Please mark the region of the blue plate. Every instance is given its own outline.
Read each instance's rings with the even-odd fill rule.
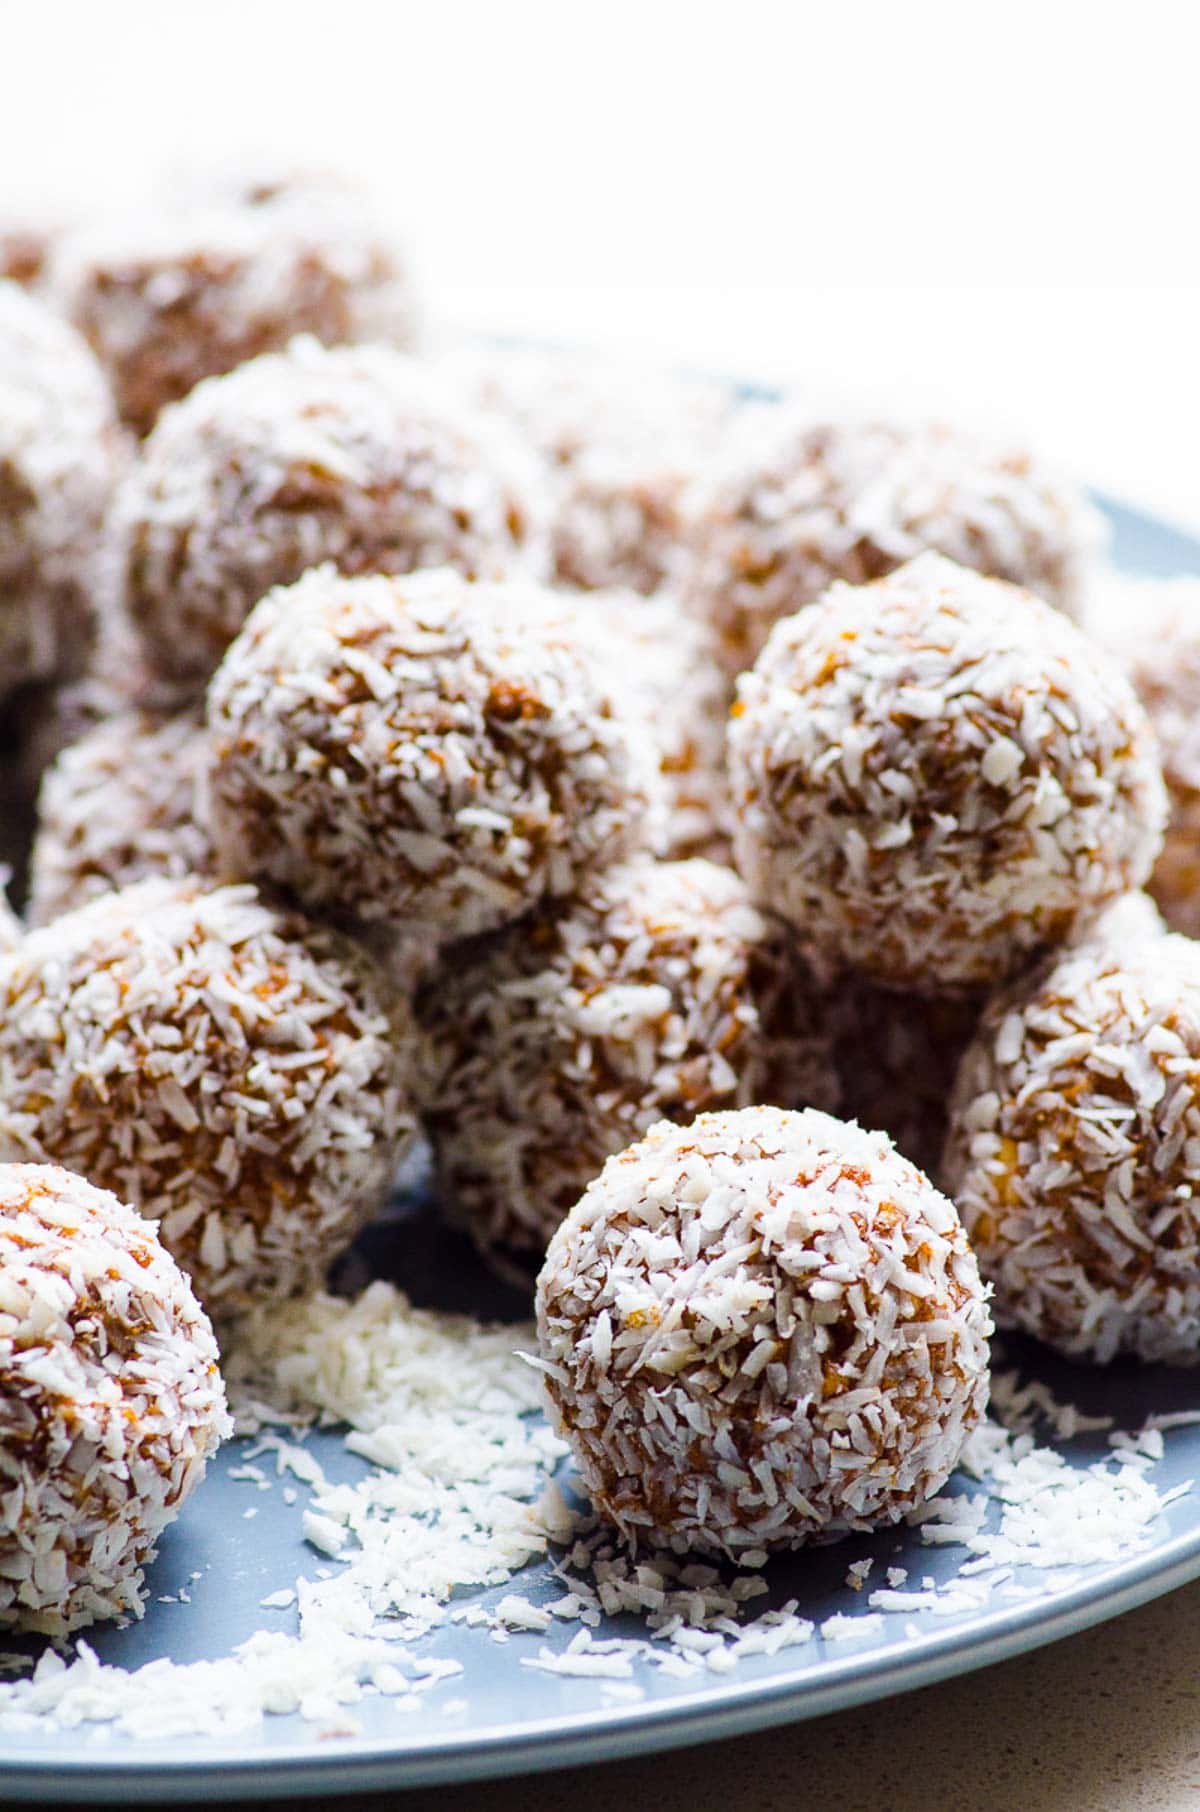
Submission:
[[[1032,1594],[948,1619],[927,1612],[872,1621],[858,1638],[745,1659],[731,1676],[680,1679],[637,1666],[642,1701],[613,1705],[596,1680],[547,1675],[519,1664],[546,1642],[564,1647],[570,1627],[493,1643],[486,1629],[452,1624],[430,1634],[416,1652],[461,1661],[464,1673],[402,1718],[388,1699],[368,1697],[352,1708],[362,1734],[329,1741],[295,1717],[273,1717],[248,1736],[149,1743],[86,1732],[0,1738],[0,1797],[102,1801],[308,1794],[464,1780],[644,1753],[736,1734],[896,1694],[1031,1649],[1108,1618],[1200,1575],[1200,1493],[1179,1497],[1159,1518],[1149,1546],[1130,1560],[1071,1574],[1021,1574]],[[126,1631],[98,1630],[89,1637],[101,1659],[131,1668],[166,1655],[180,1662],[224,1655],[259,1628],[289,1629],[294,1612],[264,1611],[259,1602],[314,1569],[315,1556],[299,1534],[304,1493],[295,1505],[229,1475],[242,1456],[232,1443],[161,1545],[145,1621]],[[467,1248],[417,1196],[361,1241],[356,1260],[403,1286],[418,1303],[500,1316],[520,1314],[525,1305],[486,1274]],[[850,1562],[873,1557],[872,1586],[890,1565],[945,1583],[957,1573],[962,1551],[923,1545],[917,1530],[904,1528],[781,1559],[768,1569],[772,1603],[796,1597],[802,1614],[818,1623],[837,1613],[862,1615],[869,1607],[844,1584]],[[1045,1381],[1059,1398],[1134,1430],[1153,1412],[1200,1410],[1200,1375],[1120,1366],[1102,1372],[1070,1367],[1031,1345],[1013,1346],[1011,1356],[1026,1375]],[[1200,572],[1200,541],[1106,500],[1120,566],[1143,573]],[[1173,1430],[1153,1480],[1161,1493],[1200,1475],[1200,1425]],[[477,1595],[488,1606],[515,1589],[531,1599],[559,1596],[563,1588],[542,1562],[508,1585]],[[364,1470],[334,1433],[317,1434],[310,1444],[331,1478],[354,1478]],[[1103,1433],[1057,1444],[1072,1466],[1086,1466],[1109,1452]],[[608,1633],[637,1633],[629,1620],[619,1620]],[[182,1586],[191,1602],[167,1602]]]

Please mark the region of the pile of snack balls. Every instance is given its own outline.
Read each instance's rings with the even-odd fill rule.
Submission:
[[[1103,570],[1103,524],[1077,490],[1016,449],[942,423],[817,417],[800,396],[744,402],[727,387],[559,351],[445,342],[416,301],[406,259],[355,184],[324,174],[258,169],[178,182],[126,219],[0,229],[0,852],[17,879],[0,920],[0,1622],[59,1632],[127,1609],[153,1544],[228,1429],[217,1355],[248,1305],[321,1286],[331,1262],[382,1207],[413,1139],[430,1141],[440,1204],[497,1267],[534,1289],[547,1396],[596,1506],[630,1544],[754,1559],[812,1537],[894,1521],[942,1486],[986,1407],[991,1316],[1083,1360],[1200,1358],[1200,856],[1200,579],[1128,587]]]

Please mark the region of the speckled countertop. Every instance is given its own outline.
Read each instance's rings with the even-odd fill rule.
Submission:
[[[1195,1812],[1200,1805],[1200,1586],[1198,1582],[1125,1617],[1033,1654],[888,1702],[742,1739],[615,1764],[479,1785],[299,1802],[327,1812],[425,1812],[626,1812],[802,1812],[809,1807],[836,1808],[836,1812]]]

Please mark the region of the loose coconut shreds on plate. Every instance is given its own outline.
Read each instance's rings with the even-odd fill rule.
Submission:
[[[48,282],[56,300],[91,344],[109,374],[122,416],[139,434],[149,431],[163,407],[188,394],[201,379],[227,372],[256,356],[281,349],[297,334],[308,333],[327,345],[376,340],[402,345],[413,339],[417,313],[411,284],[394,244],[373,218],[365,197],[348,185],[297,176],[268,184],[212,185],[209,194],[176,195],[160,209],[96,223],[63,236],[52,259]]]
[[[379,1467],[360,1487],[329,1486],[317,1467],[306,1471],[314,1492],[305,1514],[340,1531],[344,1545],[324,1577],[297,1580],[296,1634],[277,1628],[258,1634],[227,1658],[181,1666],[162,1660],[132,1672],[99,1664],[84,1646],[67,1669],[54,1657],[44,1658],[32,1680],[0,1687],[0,1729],[19,1732],[49,1718],[62,1723],[111,1722],[128,1735],[150,1738],[201,1732],[220,1736],[254,1727],[266,1715],[297,1710],[308,1721],[345,1728],[344,1707],[368,1692],[385,1692],[399,1707],[460,1671],[457,1663],[407,1654],[403,1646],[445,1619],[455,1586],[500,1583],[547,1548],[546,1518],[537,1502],[564,1450],[536,1413],[542,1397],[538,1377],[512,1350],[532,1329],[486,1328],[463,1317],[416,1311],[388,1285],[376,1282],[351,1304],[320,1294],[295,1303],[255,1308],[231,1330],[227,1364],[241,1428],[263,1439],[266,1415],[301,1437],[315,1416],[349,1421],[347,1444]],[[306,1450],[292,1441],[277,1440],[281,1462],[304,1473]]]
[[[516,920],[544,898],[567,895],[587,869],[605,864],[642,840],[655,778],[648,738],[629,734],[601,672],[581,645],[574,607],[537,585],[472,583],[449,569],[397,578],[346,579],[325,567],[262,599],[211,683],[207,709],[214,750],[207,790],[208,818],[222,862],[231,873],[254,873],[282,884],[308,905],[383,923],[406,937],[444,943]]]
[[[718,447],[734,410],[728,385],[650,371],[592,354],[509,345],[460,346],[442,356],[437,368],[465,401],[505,420],[546,467],[554,577],[562,584],[590,589],[625,588],[648,596],[670,581],[678,550],[681,507],[686,487]]]
[[[774,623],[811,603],[836,580],[859,584],[879,578],[926,550],[934,550],[968,567],[1024,586],[1073,615],[1078,613],[1091,567],[1106,537],[1102,520],[1075,488],[1036,463],[1026,451],[996,445],[941,423],[814,422],[810,412],[788,400],[745,407],[728,435],[724,452],[690,492],[683,515],[676,575],[684,602],[718,631],[731,674],[752,665]]]
[[[382,1693],[403,1713],[456,1665],[407,1653],[404,1645],[445,1620],[509,1636],[550,1616],[551,1629],[529,1635],[519,1663],[565,1676],[597,1677],[599,1692],[642,1696],[636,1677],[646,1668],[691,1681],[729,1673],[747,1659],[814,1643],[818,1633],[794,1600],[756,1614],[755,1601],[769,1589],[761,1574],[729,1574],[694,1558],[654,1553],[632,1560],[595,1518],[574,1513],[549,1475],[563,1448],[532,1415],[541,1393],[537,1374],[514,1352],[533,1330],[482,1328],[464,1318],[414,1311],[392,1287],[377,1282],[352,1304],[324,1296],[256,1311],[239,1324],[228,1361],[240,1423],[255,1453],[312,1490],[309,1510],[345,1536],[340,1553],[311,1580],[297,1581],[296,1634],[275,1626],[223,1659],[179,1666],[164,1660],[132,1672],[100,1664],[82,1642],[68,1665],[50,1652],[30,1679],[0,1685],[0,1731],[109,1724],[136,1738],[241,1732],[270,1715],[294,1710],[328,1734],[349,1734],[355,1721],[346,1708],[367,1693]],[[1167,1501],[1148,1483],[1154,1460],[1140,1446],[1091,1467],[1078,1483],[1026,1435],[1010,1435],[987,1423],[967,1445],[967,1461],[989,1489],[989,1507],[956,1493],[922,1506],[921,1536],[940,1548],[965,1544],[967,1559],[943,1592],[898,1590],[907,1581],[893,1568],[867,1609],[905,1617],[917,1609],[971,1616],[995,1591],[1010,1597],[1028,1589],[1012,1571],[1035,1553],[1064,1580],[1078,1572],[1081,1540],[1107,1564],[1139,1550]],[[372,1444],[381,1501],[372,1515],[369,1484],[331,1503],[324,1474],[302,1442],[313,1418],[343,1418]],[[495,1581],[548,1541],[560,1548],[561,1593],[537,1602],[511,1592],[491,1610],[476,1600],[449,1602],[462,1563],[473,1580],[489,1557]],[[446,1534],[436,1595],[422,1591],[399,1617],[385,1607],[406,1584],[407,1535],[424,1556]],[[646,1635],[607,1637],[599,1627],[604,1616],[640,1617]],[[378,1545],[392,1550],[381,1593]]]
[[[150,1225],[108,1193],[53,1165],[0,1165],[0,1619],[0,1625],[60,1635],[95,1621],[144,1611],[143,1573],[162,1531],[203,1477],[207,1460],[230,1429],[213,1332],[188,1283]]]
[[[1167,580],[1111,580],[1103,616],[1097,615],[1097,628],[1106,630],[1149,715],[1159,741],[1169,802],[1169,816],[1164,844],[1148,886],[1174,931],[1200,937],[1200,605],[1200,578],[1186,577]]]
[[[197,818],[199,780],[207,762],[208,740],[201,713],[194,710],[174,717],[146,711],[125,712],[106,718],[65,748],[43,776],[38,801],[38,828],[31,856],[28,911],[31,923],[41,926],[98,895],[153,875],[179,880],[213,872],[214,860],[210,837]]]
[[[976,1265],[953,1207],[887,1140],[819,1113],[755,1108],[700,1117],[689,1127],[660,1126],[608,1164],[552,1239],[538,1286],[539,1348],[553,1411],[594,1502],[632,1548],[647,1544],[743,1556],[896,1521],[942,1487],[986,1406],[988,1313]]]
[[[267,905],[249,885],[206,890],[198,883],[147,881],[98,899],[26,937],[15,953],[0,960],[0,1156],[63,1162],[160,1221],[163,1241],[186,1268],[210,1311],[228,1313],[256,1293],[283,1294],[312,1285],[383,1200],[413,1127],[404,1084],[412,1037],[400,1007],[367,955],[334,933]]]
[[[686,1121],[706,1110],[780,1097],[788,1105],[836,1105],[838,1092],[828,1042],[805,1000],[805,980],[784,927],[756,911],[734,873],[704,860],[664,864],[645,856],[590,877],[565,905],[456,948],[415,999],[422,1038],[414,1085],[420,1115],[433,1143],[442,1197],[488,1255],[536,1270],[548,1239],[607,1159],[664,1117]]]
[[[820,968],[851,967],[883,984],[927,992],[963,992],[1004,981],[1080,928],[1111,899],[1146,880],[1159,847],[1166,808],[1154,737],[1144,711],[1111,656],[1038,599],[929,554],[870,587],[834,586],[819,603],[777,625],[754,670],[742,676],[729,734],[737,861],[754,894],[791,919],[810,959]]]
[[[993,1281],[997,1316],[1068,1353],[1105,1363],[1121,1352],[1176,1364],[1200,1363],[1200,1230],[1194,1194],[1200,1157],[1200,948],[1190,940],[1166,934],[1119,947],[1095,939],[1061,956],[992,1007],[963,1063],[953,1099],[944,1174],[960,1207],[984,1272]]]
[[[29,681],[47,679],[82,666],[95,630],[101,525],[123,461],[124,443],[104,376],[83,340],[42,302],[12,283],[0,281],[0,699]]]
[[[259,357],[220,378],[209,379],[167,412],[147,439],[115,499],[111,533],[125,609],[151,663],[164,675],[200,690],[255,604],[267,591],[326,561],[345,573],[402,572],[447,564],[471,577],[544,570],[543,479],[536,463],[499,422],[468,412],[426,368],[385,346],[326,348],[300,337],[281,353]]]

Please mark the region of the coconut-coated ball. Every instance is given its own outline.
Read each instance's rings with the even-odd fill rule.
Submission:
[[[1200,579],[1185,577],[1166,580],[1124,580],[1112,582],[1105,588],[1106,613],[1095,626],[1109,637],[1148,713],[1158,739],[1169,802],[1169,817],[1164,843],[1148,886],[1172,928],[1193,937],[1200,936]]]
[[[200,380],[230,371],[255,356],[282,349],[297,334],[310,334],[326,345],[379,340],[403,346],[414,336],[416,312],[411,283],[396,245],[375,219],[367,199],[349,184],[297,175],[258,182],[248,172],[244,180],[196,184],[134,214],[91,223],[61,238],[47,279],[59,305],[89,341],[110,376],[122,417],[140,434],[149,431],[163,407],[187,395]]]
[[[209,739],[199,709],[175,715],[127,710],[103,719],[62,750],[42,777],[38,800],[38,825],[30,861],[28,911],[32,924],[43,925],[100,894],[154,875],[180,880],[214,871],[212,843],[198,816],[198,788],[207,763]]]
[[[100,529],[124,456],[124,445],[104,375],[82,339],[39,299],[10,282],[0,281],[0,702],[24,684],[81,669],[93,638],[101,580]]]
[[[645,368],[613,357],[562,349],[504,345],[467,345],[444,354],[438,367],[465,400],[505,420],[541,461],[546,475],[553,574],[560,584],[587,589],[629,589],[648,596],[670,581],[677,556],[686,489],[719,447],[733,409],[730,386]]]
[[[881,577],[925,550],[937,551],[961,564],[1024,586],[1073,615],[1078,614],[1089,575],[1105,536],[1102,520],[1074,486],[1044,468],[1024,449],[1002,446],[941,422],[819,421],[795,402],[748,406],[728,437],[723,451],[687,494],[675,572],[683,600],[717,630],[731,674],[752,665],[773,624],[815,600],[837,579],[858,585]]]
[[[102,897],[26,936],[15,953],[0,959],[0,1158],[62,1162],[160,1222],[163,1242],[184,1267],[209,1312],[225,1314],[254,1300],[312,1287],[384,1199],[413,1129],[405,1080],[413,1040],[400,1007],[367,955],[337,935],[269,905],[249,886],[206,889],[199,883],[147,881]]]
[[[0,1626],[60,1636],[101,1619],[141,1613],[144,1567],[225,1435],[232,1433],[212,1328],[183,1274],[151,1225],[107,1191],[54,1165],[0,1163]]]
[[[657,809],[647,826],[647,840],[654,853],[671,859],[705,855],[719,861],[728,859],[730,819],[725,754],[728,689],[709,630],[684,612],[668,592],[649,598],[623,589],[569,594],[575,599],[580,646],[599,662],[601,681],[613,697],[622,700],[632,731],[645,739],[659,778]]]
[[[991,1322],[977,1266],[954,1208],[886,1139],[812,1110],[794,1113],[753,1106],[678,1126],[662,1123],[607,1164],[552,1239],[537,1290],[538,1342],[552,1411],[596,1507],[633,1549],[660,1546],[751,1561],[768,1551],[896,1522],[941,1488],[986,1409]]]
[[[690,1120],[699,1112],[769,1099],[836,1105],[837,1087],[831,1055],[784,927],[756,911],[734,873],[709,861],[659,862],[644,856],[594,875],[568,902],[496,934],[454,948],[417,994],[415,1008],[423,1040],[415,1090],[446,1203],[487,1253],[536,1267],[549,1237],[606,1159],[660,1119]]]
[[[1064,617],[1028,594],[928,554],[873,586],[835,585],[819,603],[778,624],[753,670],[741,678],[729,736],[736,856],[753,894],[791,919],[811,960],[821,969],[846,966],[885,986],[936,993],[995,986],[1018,973],[1045,950],[1065,941],[1112,898],[1145,882],[1158,851],[1167,809],[1155,742],[1145,713],[1113,658]]]
[[[1174,934],[1128,939],[1088,938],[991,1006],[962,1064],[952,1100],[943,1178],[960,1208],[983,1272],[993,1285],[997,1318],[1075,1356],[1105,1363],[1121,1353],[1178,1364],[1200,1363],[1200,1211],[1195,1193],[1200,1157],[1200,945]]]
[[[167,413],[146,440],[114,502],[110,541],[124,608],[153,669],[200,690],[257,601],[269,590],[326,561],[346,573],[405,573],[420,567],[448,565],[471,577],[543,567],[545,554],[538,469],[502,425],[465,410],[422,366],[385,346],[327,348],[304,338],[203,384]]]
[[[208,689],[207,713],[212,739],[207,816],[225,869],[282,884],[311,909],[333,911],[441,943],[507,924],[547,898],[570,893],[580,873],[611,860],[640,838],[655,775],[644,740],[630,735],[594,665],[580,647],[572,610],[538,587],[524,584],[472,584],[453,571],[348,580],[325,567],[260,602]]]

